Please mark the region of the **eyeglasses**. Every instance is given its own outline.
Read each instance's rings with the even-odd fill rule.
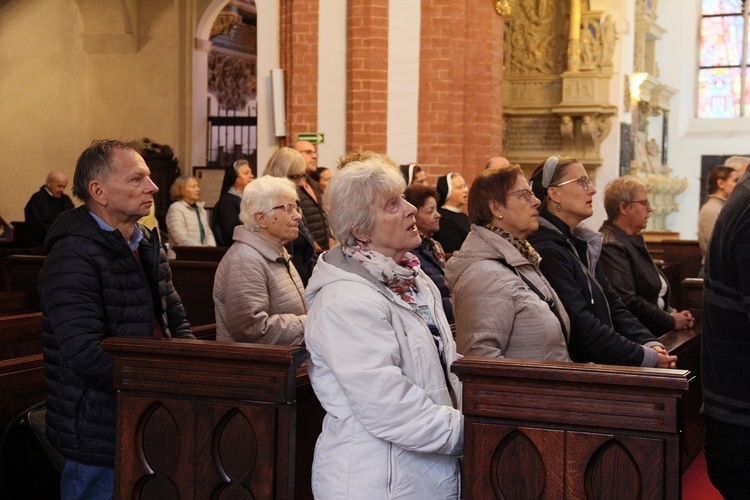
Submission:
[[[646,209],[650,209],[651,207],[649,200],[633,200],[628,203],[638,203],[643,205]]]
[[[313,155],[317,155],[317,151],[313,150],[304,150],[302,151],[297,151],[301,154]]]
[[[302,213],[301,207],[300,207],[295,203],[287,203],[287,204],[276,206],[269,210],[267,213],[273,210],[279,209],[283,209],[289,215],[293,214],[295,211],[298,215]]]
[[[524,200],[527,203],[531,203],[534,197],[534,195],[532,191],[528,189],[522,189],[510,192],[505,196],[521,195],[521,196]]]
[[[288,175],[287,178],[292,181],[295,182],[302,180],[305,176],[305,174],[302,174],[298,175]]]
[[[584,191],[588,191],[592,184],[590,179],[586,176],[581,176],[581,177],[562,182],[551,186],[552,187],[559,187],[575,182],[579,182]]]

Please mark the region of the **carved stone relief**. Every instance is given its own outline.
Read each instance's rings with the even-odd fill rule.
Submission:
[[[602,162],[599,152],[600,145],[611,129],[610,120],[616,109],[609,101],[609,89],[616,38],[612,17],[588,9],[588,2],[582,2],[582,12],[571,8],[571,0],[518,0],[507,20],[506,73],[504,84],[505,133],[506,157],[527,167],[553,154],[573,155],[593,167],[599,166]],[[580,29],[580,39],[571,40],[571,14],[574,10]],[[571,49],[577,54],[573,59],[569,57]],[[571,59],[577,64],[571,66]]]
[[[208,91],[215,95],[221,108],[227,110],[240,110],[245,108],[250,100],[255,98],[257,90],[257,81],[255,77],[255,61],[211,52],[208,58]]]

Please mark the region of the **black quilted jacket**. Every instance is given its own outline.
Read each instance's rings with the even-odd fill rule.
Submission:
[[[47,257],[40,275],[39,288],[43,315],[42,319],[47,400],[47,436],[55,448],[68,459],[85,464],[110,467],[114,465],[116,403],[113,387],[113,361],[100,347],[100,342],[107,337],[130,336],[153,338],[155,317],[168,337],[192,337],[181,301],[173,286],[165,252],[159,245],[158,235],[140,226],[145,235],[139,246],[140,265],[119,231],[108,232],[101,229],[84,206],[63,213],[54,223],[46,240]]]

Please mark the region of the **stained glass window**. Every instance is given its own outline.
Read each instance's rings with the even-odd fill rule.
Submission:
[[[742,116],[750,116],[750,73],[748,69],[750,60],[750,50],[748,50],[748,3],[744,0],[702,0],[702,9],[698,82],[698,96],[697,117],[702,118],[732,118]]]

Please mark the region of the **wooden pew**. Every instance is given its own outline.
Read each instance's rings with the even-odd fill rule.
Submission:
[[[214,277],[219,262],[206,262],[174,260],[170,261],[173,283],[184,305],[187,317],[192,325],[202,325],[215,323],[215,315],[212,295],[213,291]]]
[[[465,417],[463,493],[465,498],[620,498],[679,499],[681,495],[678,402],[688,386],[689,371],[583,364],[550,363],[491,358],[465,357],[453,363],[451,369],[463,382],[463,410]]]
[[[700,268],[701,255],[699,245],[697,240],[682,240],[668,239],[661,242],[663,253],[664,266],[676,263],[685,262],[690,263],[690,267],[685,270],[688,275],[684,277],[696,277]]]
[[[35,355],[0,360],[0,395],[0,432],[4,431],[8,423],[19,413],[25,409],[45,399],[43,361],[41,353]]]
[[[691,314],[695,317],[696,323],[702,322],[703,306],[703,278],[684,278],[681,283],[681,287],[682,291],[684,308],[690,310]]]
[[[679,411],[681,418],[680,430],[681,428],[680,441],[682,469],[683,473],[701,451],[703,446],[705,421],[703,416],[700,412],[702,405],[701,362],[700,355],[702,326],[698,321],[692,329],[671,331],[663,335],[659,339],[670,354],[678,356],[678,368],[690,372],[689,388],[680,400]]]
[[[115,494],[116,498],[211,498],[215,497],[269,499],[312,498],[309,480],[315,441],[320,430],[323,412],[313,393],[305,369],[297,370],[309,355],[304,348],[227,342],[211,342],[176,339],[168,342],[145,342],[119,338],[106,340],[102,345],[115,361],[114,383],[118,393]]]
[[[22,290],[20,291],[0,291],[0,317],[11,315],[34,312],[39,310],[39,299],[37,293]]]
[[[3,278],[3,289],[9,291],[17,291],[24,290],[37,294],[39,274],[42,268],[45,256],[39,255],[12,255],[3,258],[0,262],[0,274]]]
[[[185,260],[211,262],[220,262],[229,247],[206,247],[184,246],[175,246],[170,248],[175,252],[176,260]]]
[[[31,313],[0,317],[0,360],[2,360],[38,354],[42,352],[42,339],[41,312]]]

